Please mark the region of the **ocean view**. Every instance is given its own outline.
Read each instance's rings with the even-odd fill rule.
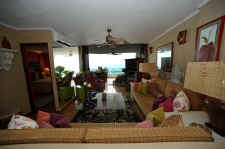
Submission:
[[[102,67],[105,68],[109,69],[108,70],[108,75],[114,75],[123,74],[122,70],[126,67],[125,66],[124,64],[119,64],[115,65],[110,65],[106,67]],[[95,71],[99,68],[97,66],[89,69],[92,71]]]

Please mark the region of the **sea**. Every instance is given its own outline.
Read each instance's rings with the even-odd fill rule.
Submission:
[[[115,75],[124,74],[124,72],[122,71],[125,67],[126,66],[122,64],[118,64],[116,65],[112,65],[104,66],[100,66],[103,68],[107,68],[108,72],[108,75]],[[91,71],[95,71],[99,68],[98,67],[98,66],[91,68],[90,69]]]

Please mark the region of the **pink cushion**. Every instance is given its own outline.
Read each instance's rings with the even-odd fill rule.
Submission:
[[[168,99],[163,102],[164,103],[159,104],[159,107],[163,107],[164,111],[167,112],[173,112],[173,98],[168,98]]]
[[[154,124],[152,120],[147,120],[142,122],[141,122],[136,125],[136,128],[143,128],[150,127],[154,127]]]
[[[48,123],[50,119],[50,113],[41,111],[39,110],[37,114],[37,116],[36,120],[38,124],[42,121],[44,121]]]

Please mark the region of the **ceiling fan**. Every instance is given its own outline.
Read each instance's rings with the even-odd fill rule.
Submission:
[[[107,34],[105,42],[101,44],[97,44],[97,47],[100,48],[110,48],[111,52],[111,54],[115,55],[119,55],[119,53],[116,53],[116,49],[121,45],[128,44],[128,43],[125,39],[117,37],[113,37],[111,34],[112,30],[111,28],[108,28],[107,31],[108,34]]]

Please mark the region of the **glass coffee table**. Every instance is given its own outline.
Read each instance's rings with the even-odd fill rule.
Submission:
[[[97,110],[125,110],[125,101],[126,99],[121,95],[123,94],[117,93],[97,93],[96,96],[97,100],[97,104],[95,108]]]
[[[120,93],[109,93],[99,92],[101,93],[96,93],[95,96],[87,98],[80,104],[83,104],[76,107],[79,107],[77,114],[74,117],[72,121],[73,122],[78,122],[83,123],[87,122],[98,123],[102,123],[123,122],[138,122],[142,121],[142,119],[138,111],[138,109],[134,103],[133,100],[129,100],[130,97],[124,96]]]

